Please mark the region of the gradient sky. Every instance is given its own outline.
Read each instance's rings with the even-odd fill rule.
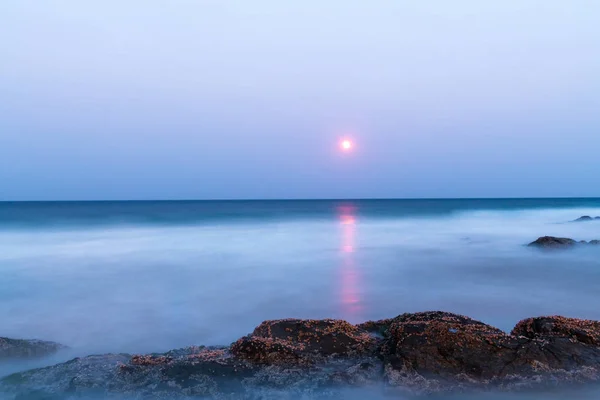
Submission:
[[[600,196],[600,2],[595,0],[422,1],[382,0],[301,0],[214,0],[1,0],[0,5],[0,200],[420,197]],[[337,148],[340,137],[351,136],[357,145],[351,154],[341,154]]]

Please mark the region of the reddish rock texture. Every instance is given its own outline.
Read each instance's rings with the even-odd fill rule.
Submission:
[[[561,317],[562,316],[549,316],[545,317],[530,318],[520,321],[510,333],[515,336],[523,336],[532,339],[547,338],[551,337],[558,338],[570,338],[579,342],[595,346],[600,346],[600,322],[596,321]]]
[[[289,362],[296,362],[303,363],[312,361],[315,357],[340,356],[346,357],[363,354],[371,350],[376,341],[365,331],[345,321],[328,319],[324,320],[311,320],[283,319],[285,320],[266,321],[257,327],[251,335],[240,339],[232,345],[231,350],[232,354],[243,359],[256,362],[279,364]]]
[[[303,348],[299,345],[276,339],[249,336],[240,339],[231,346],[231,353],[235,356],[241,359],[257,363],[278,365],[300,363],[307,361],[302,359],[301,355]]]
[[[384,382],[387,387],[419,394],[483,389],[518,390],[548,385],[600,382],[600,322],[554,316],[531,318],[519,322],[510,334],[468,317],[444,312],[434,311],[401,315],[394,318],[354,325],[338,320],[303,320],[291,319],[262,322],[251,335],[241,338],[229,347],[212,348],[194,347],[172,351],[161,355],[138,355],[123,360],[120,356],[91,356],[58,365],[17,374],[0,381],[0,386],[10,386],[12,382],[31,382],[30,387],[37,391],[39,382],[52,382],[52,393],[104,388],[107,393],[133,393],[156,396],[151,398],[173,398],[191,396],[218,398],[224,393],[241,399],[252,390],[269,388],[277,390],[293,387],[301,393],[326,387],[335,388],[344,385],[373,387]]]
[[[222,349],[205,349],[187,356],[187,359],[193,361],[197,361],[201,362],[210,361],[221,359],[227,356],[226,350]]]
[[[167,364],[172,361],[172,357],[163,356],[141,355],[133,355],[130,361],[131,365],[140,366],[147,366],[162,365]]]
[[[429,373],[444,375],[454,375],[463,373],[480,378],[489,378],[501,372],[504,362],[510,360],[518,343],[498,329],[463,316],[439,312],[427,312],[400,316],[391,323],[388,333],[389,337],[382,347],[381,354],[395,368],[413,370],[419,373]]]
[[[425,312],[402,315],[392,320],[379,351],[384,363],[388,379],[399,376],[417,376],[421,379],[476,382],[482,384],[517,376],[524,378],[552,372],[573,370],[580,367],[600,367],[600,348],[587,346],[582,343],[590,344],[600,335],[600,327],[591,321],[564,319],[562,324],[549,325],[521,322],[511,336],[498,329],[467,317],[443,312]],[[583,340],[575,341],[569,338],[578,334]],[[531,332],[526,335],[514,332]]]
[[[526,319],[518,323],[510,335],[494,327],[461,315],[435,311],[401,315],[395,318],[368,322],[355,326],[341,320],[306,320],[288,319],[263,322],[249,335],[238,340],[228,349],[194,349],[184,359],[175,364],[170,356],[133,356],[129,365],[142,367],[165,366],[170,371],[174,366],[185,371],[188,362],[197,368],[222,369],[226,366],[235,370],[243,370],[273,366],[303,368],[326,364],[336,359],[358,360],[362,357],[376,357],[383,363],[383,378],[393,385],[423,385],[427,380],[427,386],[440,385],[439,380],[474,383],[483,383],[515,376],[530,377],[555,371],[566,371],[582,367],[600,367],[600,322],[560,317],[543,317]]]

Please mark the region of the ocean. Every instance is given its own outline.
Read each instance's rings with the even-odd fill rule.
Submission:
[[[508,331],[522,318],[544,315],[560,315],[600,320],[597,301],[600,290],[600,250],[593,247],[561,252],[544,252],[525,246],[540,236],[549,235],[585,240],[600,239],[600,221],[569,222],[583,215],[600,216],[600,199],[560,199],[371,200],[248,201],[0,202],[0,337],[49,339],[67,345],[72,349],[61,357],[120,352],[133,353],[160,352],[191,345],[225,345],[250,332],[263,320],[285,318],[341,318],[353,323],[396,316],[406,312],[441,310],[467,315]],[[0,365],[0,375],[39,364],[29,362]]]

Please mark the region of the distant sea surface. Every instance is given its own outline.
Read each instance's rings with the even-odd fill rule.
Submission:
[[[600,199],[472,199],[468,200],[236,201],[108,202],[0,202],[0,336],[54,340],[70,346],[77,355],[106,352],[158,352],[194,344],[227,344],[246,334],[263,320],[282,318],[341,318],[353,322],[390,317],[406,312],[441,310],[464,314],[509,331],[521,318],[550,314],[599,319],[598,296],[600,292],[600,247],[560,252],[542,252],[524,246],[542,235],[555,235],[581,240],[600,239],[600,221],[569,223],[582,215],[600,216]]]

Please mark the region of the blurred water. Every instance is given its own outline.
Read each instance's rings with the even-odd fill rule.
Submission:
[[[596,301],[600,288],[600,247],[561,252],[540,252],[523,245],[543,235],[565,236],[581,240],[600,239],[600,221],[568,223],[581,215],[600,215],[600,200],[547,200],[349,201],[344,202],[72,203],[0,203],[0,336],[53,340],[73,347],[68,356],[110,352],[158,352],[194,344],[227,344],[250,331],[264,319],[286,318],[341,318],[353,322],[390,317],[405,312],[440,310],[462,313],[508,330],[524,317],[551,314],[600,319]],[[17,364],[0,366],[0,372],[24,368]]]

